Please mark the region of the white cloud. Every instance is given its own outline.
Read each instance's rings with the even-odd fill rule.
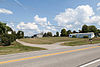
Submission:
[[[11,27],[15,32],[15,26],[13,22],[9,22],[11,23],[7,23],[7,26]]]
[[[97,3],[97,6],[100,6],[100,3]]]
[[[72,28],[72,29],[75,28],[76,28],[76,29],[81,27],[81,25],[86,24],[93,24],[100,25],[100,16],[99,15],[97,16],[93,10],[94,9],[90,6],[88,5],[82,5],[75,8],[76,9],[69,8],[64,11],[66,12],[63,12],[57,15],[55,15],[57,16],[53,19],[59,24],[57,25],[64,26],[69,29]],[[100,6],[100,4],[97,5]]]
[[[21,29],[29,29],[38,30],[38,26],[33,22],[32,24],[31,22],[24,24],[26,23],[22,22],[16,26],[18,27],[16,28]]]
[[[17,29],[22,30],[25,32],[25,35],[31,36],[36,33],[40,33],[40,31],[38,25],[37,26],[35,22],[29,22],[27,23],[21,22],[17,25]]]
[[[37,14],[34,18],[35,22],[47,22],[47,18],[46,17],[42,18],[40,18]]]
[[[73,23],[77,24],[74,22],[78,22],[79,24],[79,22],[83,23],[81,22],[85,23],[89,23],[90,19],[90,17],[94,15],[95,14],[92,8],[93,7],[91,7],[88,5],[80,5],[82,6],[78,6],[78,7],[74,9],[70,8],[66,9],[65,12],[63,12],[58,15],[56,15],[55,20],[56,21],[57,21],[59,25],[66,24]]]
[[[0,8],[0,13],[9,14],[13,14],[13,12],[9,10],[2,8]]]
[[[72,28],[74,26],[71,24],[65,26],[68,28]]]
[[[80,25],[81,23],[77,21],[76,20],[75,25]]]
[[[56,28],[49,22],[51,21],[48,21],[46,17],[40,18],[37,14],[34,18],[34,22],[29,22],[27,23],[21,22],[17,25],[17,29],[22,30],[25,32],[25,35],[31,35],[42,32],[48,32],[52,31],[50,32],[56,31]]]
[[[53,24],[49,23],[51,22],[47,20],[47,17],[40,18],[37,14],[34,18],[35,21],[39,26],[40,27],[42,28],[41,32],[54,31],[56,31],[55,27],[51,25]]]
[[[97,10],[100,10],[100,3],[97,3]]]

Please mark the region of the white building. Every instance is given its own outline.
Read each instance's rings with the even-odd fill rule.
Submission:
[[[36,34],[32,37],[38,38],[42,38],[43,37],[43,33],[38,33],[40,34]]]
[[[92,38],[95,37],[94,33],[92,32],[88,33],[79,33],[71,34],[68,36],[72,38],[74,34],[75,37],[76,35],[76,38],[83,38],[84,36],[88,36],[88,38]]]

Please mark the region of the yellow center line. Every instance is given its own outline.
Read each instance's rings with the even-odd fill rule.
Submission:
[[[40,58],[43,57],[56,55],[61,54],[73,52],[85,50],[95,48],[100,47],[100,46],[92,46],[94,47],[90,47],[78,49],[66,51],[62,52],[54,53],[43,55],[30,57],[18,59],[13,60],[5,61],[0,62],[0,64],[8,63],[11,62],[15,62],[19,61],[32,59],[36,58]]]

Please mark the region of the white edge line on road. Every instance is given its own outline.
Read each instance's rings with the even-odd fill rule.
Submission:
[[[100,61],[100,59],[93,61],[89,63],[85,64],[79,67],[85,67],[95,63]]]

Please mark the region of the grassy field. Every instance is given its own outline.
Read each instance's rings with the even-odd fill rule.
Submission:
[[[14,53],[18,53],[31,51],[44,50],[46,49],[42,48],[34,47],[25,46],[17,42],[13,42],[11,46],[0,46],[0,55],[10,54]]]
[[[92,43],[88,40],[90,39],[83,39],[70,42],[66,42],[60,45],[71,46],[76,46],[80,45],[93,44],[100,43],[100,38],[94,38],[92,42]]]
[[[75,38],[61,37],[45,37],[43,38],[32,38],[20,39],[20,40],[28,43],[37,44],[52,44],[58,42],[64,42],[64,41],[66,42],[60,45],[73,46],[82,45],[91,44],[91,43],[88,38]],[[100,43],[100,37],[98,38],[94,38],[92,44]]]
[[[21,41],[33,44],[52,44],[58,42],[71,41],[81,40],[78,38],[74,38],[62,37],[44,37],[42,38],[30,38],[20,39]]]

